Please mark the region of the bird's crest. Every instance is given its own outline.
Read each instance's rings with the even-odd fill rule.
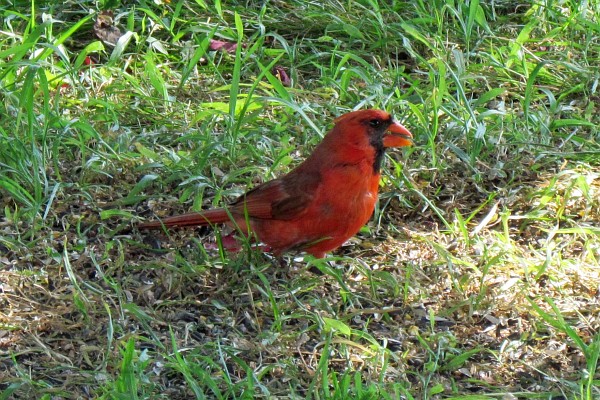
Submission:
[[[390,118],[390,114],[386,112],[381,110],[371,109],[365,110],[359,110],[347,113],[340,116],[334,120],[334,123],[337,124],[344,121],[348,121],[355,118],[368,119],[379,119],[386,120]]]

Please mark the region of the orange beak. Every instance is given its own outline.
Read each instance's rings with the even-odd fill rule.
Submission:
[[[383,138],[384,147],[399,147],[410,146],[413,144],[412,135],[409,130],[397,122],[393,122],[389,127],[387,131],[388,133]]]

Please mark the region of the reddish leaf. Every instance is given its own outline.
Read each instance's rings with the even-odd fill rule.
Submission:
[[[283,67],[279,66],[275,66],[272,70],[272,74],[278,78],[284,86],[289,87],[291,86],[291,80]]]
[[[237,47],[237,43],[230,42],[217,40],[211,40],[209,46],[210,51],[215,51],[222,50],[226,52],[231,53],[235,52],[235,51]]]

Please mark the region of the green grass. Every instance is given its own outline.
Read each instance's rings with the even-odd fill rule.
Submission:
[[[59,398],[144,398],[474,399],[600,399],[600,238],[600,94],[600,3],[568,1],[523,2],[350,0],[342,2],[214,2],[174,0],[130,3],[117,1],[34,2],[0,5],[0,261],[0,399]],[[415,134],[415,147],[388,155],[375,217],[358,236],[325,260],[288,254],[286,266],[250,247],[238,254],[206,250],[207,243],[221,240],[210,231],[172,231],[168,235],[127,230],[138,221],[225,203],[255,185],[287,172],[308,155],[339,114],[368,106],[387,109]],[[124,37],[114,49],[98,40],[92,30],[98,11],[111,8]],[[232,53],[208,49],[211,38],[238,44]],[[282,65],[293,81],[285,87],[271,70]]]

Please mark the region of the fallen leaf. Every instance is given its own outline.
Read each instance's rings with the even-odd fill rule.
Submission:
[[[283,67],[279,66],[275,66],[272,70],[272,74],[278,78],[284,86],[289,87],[291,86],[291,80]]]
[[[107,11],[102,11],[99,13],[95,23],[93,27],[94,34],[104,43],[114,48],[120,37],[123,35],[119,28],[114,25],[113,11],[109,10]]]
[[[214,51],[222,50],[229,53],[234,53],[237,48],[237,43],[230,42],[217,40],[211,40],[209,46],[209,50]]]

